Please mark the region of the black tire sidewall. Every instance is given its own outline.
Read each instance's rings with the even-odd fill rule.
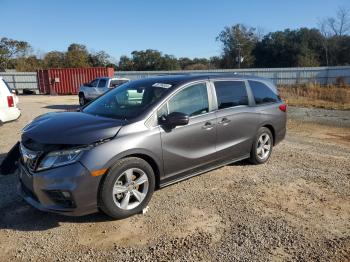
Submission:
[[[99,208],[105,213],[111,217],[118,219],[122,219],[141,212],[146,207],[150,200],[153,194],[155,186],[155,178],[154,173],[152,167],[144,160],[139,158],[133,157],[125,158],[118,160],[116,164],[110,169],[106,175],[103,180],[100,188],[99,201]],[[148,178],[149,185],[148,192],[145,198],[140,205],[133,209],[129,210],[124,210],[117,207],[113,200],[112,195],[112,190],[115,183],[120,174],[130,168],[138,168],[144,171]]]
[[[80,106],[84,106],[86,104],[85,95],[82,93],[80,93],[79,96],[79,102]],[[84,99],[83,100],[83,105],[81,102],[80,98]]]
[[[254,140],[251,151],[251,155],[250,159],[252,163],[257,164],[261,164],[266,163],[269,159],[271,155],[273,149],[273,145],[274,141],[273,140],[273,136],[270,130],[271,129],[269,129],[265,127],[261,127],[258,131]],[[270,137],[271,143],[271,148],[269,154],[267,158],[263,160],[259,158],[257,154],[256,149],[258,142],[259,138],[263,133],[267,133]]]

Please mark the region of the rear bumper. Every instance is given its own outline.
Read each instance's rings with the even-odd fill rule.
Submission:
[[[92,177],[86,168],[78,162],[74,164],[36,173],[31,173],[20,163],[20,170],[18,174],[18,185],[17,187],[19,195],[28,203],[41,211],[57,213],[72,216],[80,216],[97,212],[98,211],[97,204],[98,188],[100,177]],[[64,199],[63,197],[62,191],[70,196]],[[62,198],[57,197],[58,195]]]
[[[9,108],[2,113],[4,114],[1,114],[0,119],[3,122],[7,122],[16,120],[20,117],[21,113],[22,112],[18,109],[20,108],[12,107],[14,108]]]

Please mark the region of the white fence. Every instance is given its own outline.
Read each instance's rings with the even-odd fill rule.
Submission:
[[[324,85],[334,83],[339,76],[347,83],[350,84],[350,66],[345,66],[343,67],[315,67],[293,68],[273,68],[251,69],[234,69],[212,70],[165,71],[119,71],[115,73],[116,76],[129,78],[133,80],[143,78],[162,75],[177,74],[232,74],[236,73],[242,75],[252,75],[267,78],[269,79],[278,85],[288,85],[312,82],[318,83]]]
[[[350,84],[350,66],[344,66],[342,67],[314,67],[292,68],[273,68],[251,69],[236,69],[214,70],[204,70],[158,71],[116,71],[115,76],[128,78],[133,80],[138,79],[156,76],[175,74],[233,74],[235,73],[243,75],[252,75],[267,78],[269,79],[278,85],[288,85],[312,82],[323,84],[330,84],[335,82],[338,77],[342,78],[346,83]],[[20,90],[26,89],[33,90],[38,90],[36,72],[0,72],[0,77],[3,77],[9,84],[13,88]]]
[[[1,77],[13,88],[19,90],[27,89],[30,90],[36,90],[38,89],[37,78],[36,72],[0,72],[0,77]]]

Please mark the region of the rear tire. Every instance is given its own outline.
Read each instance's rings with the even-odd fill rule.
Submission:
[[[99,207],[104,213],[113,218],[120,219],[128,217],[141,212],[146,207],[150,200],[154,191],[155,185],[155,176],[152,168],[145,160],[134,157],[119,159],[112,168],[111,168],[102,181],[100,188],[98,204],[99,202]]]
[[[87,102],[85,98],[85,97],[84,93],[80,93],[79,96],[79,104],[80,106],[84,106]]]
[[[270,129],[269,129],[265,127],[261,127],[258,131],[256,135],[252,146],[250,155],[250,159],[249,159],[252,164],[262,164],[268,161],[272,152],[273,144],[273,137],[271,132]]]

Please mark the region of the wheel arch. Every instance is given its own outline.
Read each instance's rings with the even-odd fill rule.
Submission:
[[[109,170],[115,163],[121,159],[131,157],[136,157],[142,159],[148,163],[152,168],[154,172],[155,176],[155,189],[159,189],[160,185],[160,179],[163,174],[163,167],[161,163],[160,159],[159,159],[151,153],[147,151],[134,149],[135,150],[129,150],[117,155],[110,160],[106,165],[105,168]],[[105,175],[101,179],[100,183],[101,185],[101,181],[104,179]]]
[[[160,187],[160,170],[158,165],[156,161],[150,156],[145,154],[140,153],[136,153],[134,154],[128,155],[122,158],[132,157],[136,157],[142,159],[148,163],[152,168],[154,172],[155,176],[155,189],[159,189]]]
[[[273,145],[275,145],[276,135],[275,129],[272,124],[268,123],[265,124],[261,126],[267,128],[271,131],[273,138]]]

